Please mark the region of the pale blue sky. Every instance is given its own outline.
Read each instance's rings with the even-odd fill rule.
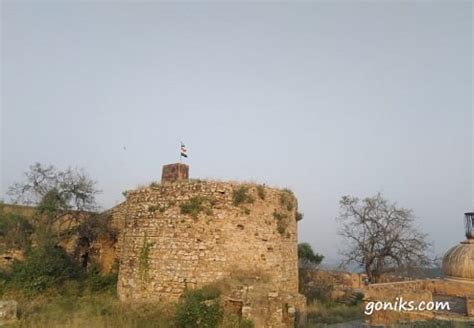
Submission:
[[[2,1],[1,196],[12,182],[18,180],[29,165],[37,161],[63,167],[70,165],[85,168],[99,183],[101,204],[105,209],[123,200],[122,191],[160,179],[161,165],[178,160],[180,139],[188,145],[191,177],[255,181],[294,189],[305,217],[299,226],[300,240],[310,242],[316,250],[335,259],[340,242],[336,234],[339,198],[346,193],[363,197],[382,191],[389,199],[414,210],[420,224],[434,241],[436,252],[441,253],[463,238],[462,213],[472,208],[472,2],[376,2],[188,3],[41,2],[37,3]]]

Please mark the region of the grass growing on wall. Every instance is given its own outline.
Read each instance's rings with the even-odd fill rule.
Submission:
[[[191,198],[186,202],[180,204],[180,208],[181,214],[186,214],[191,215],[196,220],[199,214],[199,213],[203,212],[207,215],[211,215],[212,211],[211,207],[215,204],[216,200],[198,196]]]
[[[287,214],[275,211],[273,214],[274,219],[277,221],[277,230],[280,234],[284,234],[288,226],[288,218],[289,218]]]
[[[304,216],[303,213],[302,213],[298,211],[297,210],[295,215],[296,221],[300,221],[302,220]]]
[[[139,276],[141,281],[146,282],[149,280],[149,256],[151,248],[152,247],[154,243],[149,242],[148,243],[146,233],[145,235],[143,245],[139,255]]]
[[[295,197],[292,191],[288,189],[283,189],[281,193],[280,192],[280,197],[279,202],[280,200],[280,205],[284,208],[289,211],[291,211],[294,209],[295,205]]]
[[[254,202],[254,198],[248,193],[249,191],[249,187],[247,186],[240,186],[240,187],[234,190],[233,193],[233,198],[232,196],[234,206],[238,206],[242,204],[250,204]]]
[[[258,185],[257,188],[257,194],[261,200],[265,200],[266,196],[266,192],[264,186],[262,185]]]

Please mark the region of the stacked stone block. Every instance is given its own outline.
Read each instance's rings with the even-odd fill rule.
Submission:
[[[293,326],[289,322],[301,315],[292,313],[304,311],[305,299],[298,292],[297,225],[295,216],[297,203],[291,192],[261,186],[219,182],[194,181],[177,183],[166,183],[128,192],[126,201],[112,210],[115,221],[124,222],[124,227],[117,245],[120,261],[118,284],[118,297],[125,302],[137,302],[176,301],[186,289],[199,288],[243,275],[260,283],[250,295],[239,299],[254,319],[266,321],[266,318],[258,318],[256,313],[268,312],[273,307],[278,308],[278,313],[269,314],[269,320],[284,320],[277,327]],[[235,194],[243,188],[246,192],[243,201],[236,203]],[[239,290],[244,287],[240,286],[235,290],[229,291],[229,295],[239,297]],[[268,292],[275,293],[278,297],[268,296]],[[189,204],[199,204],[197,210]]]
[[[176,300],[186,288],[200,287],[239,272],[254,272],[266,277],[274,285],[275,289],[294,293],[298,293],[297,228],[295,217],[296,206],[289,210],[280,204],[280,196],[283,191],[277,189],[265,188],[265,199],[259,198],[255,185],[248,188],[249,195],[254,199],[253,203],[234,205],[233,196],[236,189],[242,186],[238,184],[215,182],[196,182],[192,183],[166,184],[128,192],[126,202],[114,209],[114,216],[123,218],[125,226],[121,236],[121,252],[118,290],[121,300]],[[195,198],[203,200],[202,210],[195,216],[182,213],[181,206]],[[286,229],[279,233],[274,213],[281,212],[286,215]],[[148,248],[147,260],[143,258],[144,248]]]
[[[189,166],[185,164],[179,163],[176,163],[172,164],[164,165],[162,169],[162,183],[172,182],[183,181],[187,181],[189,178]]]

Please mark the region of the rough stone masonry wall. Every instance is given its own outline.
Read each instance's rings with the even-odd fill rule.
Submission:
[[[125,222],[125,227],[119,241],[120,265],[118,287],[119,298],[124,301],[141,300],[176,300],[186,288],[198,288],[221,279],[245,272],[266,277],[275,291],[298,294],[297,248],[296,199],[290,194],[281,190],[252,185],[248,185],[248,195],[254,199],[253,204],[245,201],[237,206],[233,204],[233,193],[245,185],[232,183],[214,182],[184,182],[180,183],[157,185],[127,193],[127,201],[114,209],[113,215],[116,220]],[[202,210],[196,215],[182,213],[181,207],[194,199],[202,200]],[[291,195],[291,206],[282,200],[282,194]]]
[[[371,315],[366,317],[366,322],[375,325],[381,325],[394,324],[398,322],[405,321],[427,320],[441,318],[445,319],[448,314],[450,320],[461,319],[465,316],[472,317],[473,309],[470,301],[474,298],[474,283],[442,279],[428,279],[424,280],[419,280],[389,283],[385,283],[370,285],[364,288],[365,302],[373,301],[390,302],[394,304],[398,298],[402,297],[406,301],[424,302],[437,301],[450,301],[450,311],[439,312],[433,311],[410,311],[410,312],[386,310],[376,311]]]

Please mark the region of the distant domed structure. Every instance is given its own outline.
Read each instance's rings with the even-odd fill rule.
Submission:
[[[443,272],[446,278],[451,279],[472,280],[474,283],[474,240],[470,239],[459,244],[450,249],[445,255],[443,259]]]
[[[466,237],[468,239],[448,250],[443,259],[443,273],[447,279],[465,280],[474,282],[474,212],[465,213]]]
[[[372,284],[364,287],[364,298],[366,305],[370,302],[391,302],[402,294],[404,299],[410,299],[421,305],[421,302],[447,302],[449,306],[448,311],[436,309],[431,310],[423,309],[412,311],[395,311],[391,309],[376,311],[366,316],[365,322],[373,326],[384,326],[405,322],[436,320],[448,321],[474,322],[474,212],[465,213],[466,240],[448,250],[443,259],[442,269],[445,277],[432,279],[420,279],[386,283]]]

